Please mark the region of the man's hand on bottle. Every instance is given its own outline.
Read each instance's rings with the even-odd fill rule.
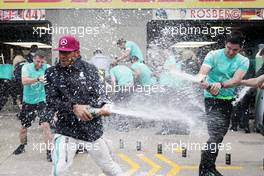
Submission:
[[[83,105],[75,104],[77,105],[73,105],[73,111],[76,116],[81,120],[83,121],[87,121],[92,120],[93,116],[91,114],[88,109],[90,107],[87,105]]]
[[[217,95],[218,94],[220,89],[221,89],[222,85],[221,87],[221,83],[217,83],[219,82],[211,84],[211,87],[209,91],[212,95]]]
[[[47,82],[45,77],[43,76],[41,76],[37,78],[37,81],[41,83],[46,84]]]
[[[202,81],[201,80],[200,85],[203,89],[208,89],[209,85],[210,84],[206,81]]]
[[[221,88],[221,83],[217,83],[209,84],[208,82],[204,81],[203,80],[200,84],[200,86],[204,89],[208,89],[206,90],[212,94],[212,95],[216,96],[219,92],[219,91]]]

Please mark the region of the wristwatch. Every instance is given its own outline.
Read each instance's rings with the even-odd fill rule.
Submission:
[[[97,116],[99,111],[99,109],[97,108],[89,107],[89,111],[93,117]]]
[[[40,80],[38,76],[37,79],[38,83]]]
[[[225,88],[224,85],[224,83],[222,82],[220,82],[221,88]]]
[[[206,89],[207,91],[211,91],[210,90],[212,87],[212,85],[210,83]]]

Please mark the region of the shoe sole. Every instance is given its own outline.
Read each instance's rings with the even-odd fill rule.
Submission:
[[[25,149],[23,150],[19,153],[15,153],[15,152],[12,154],[17,155],[24,153],[25,151]]]

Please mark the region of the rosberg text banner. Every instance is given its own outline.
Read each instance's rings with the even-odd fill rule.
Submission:
[[[160,8],[263,8],[264,6],[263,0],[0,0],[0,9],[50,9],[73,8],[109,8],[126,9],[139,8],[143,9]]]

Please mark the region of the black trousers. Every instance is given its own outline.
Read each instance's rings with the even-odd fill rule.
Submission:
[[[249,128],[250,109],[251,104],[254,104],[255,102],[255,89],[251,89],[244,97],[241,102],[238,103],[237,106],[234,107],[234,111],[231,119],[232,125],[232,127],[237,128],[238,126],[241,128]]]
[[[237,105],[234,109],[234,111],[232,117],[232,128],[237,128],[239,126],[241,128],[249,128],[249,106],[245,106],[242,104]]]
[[[219,144],[223,141],[223,139],[227,132],[229,127],[232,110],[232,103],[231,105],[232,100],[225,100],[209,98],[205,98],[205,106],[207,117],[207,126],[208,130],[209,138],[207,142],[208,150],[203,150],[201,156],[200,170],[204,170],[206,171],[208,169],[215,168],[215,162],[218,155],[219,147],[218,149]]]

